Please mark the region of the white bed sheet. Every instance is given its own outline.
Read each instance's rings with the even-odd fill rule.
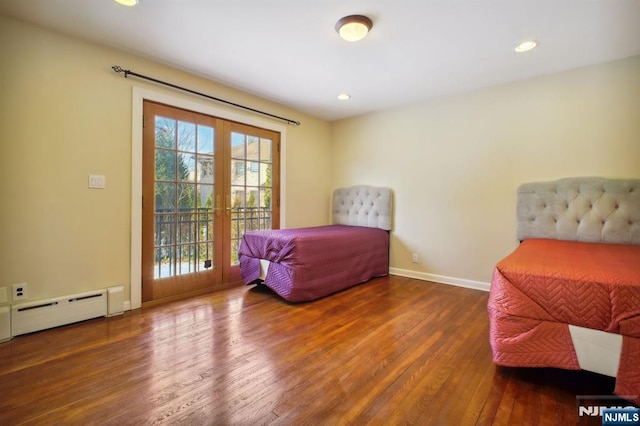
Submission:
[[[569,325],[569,329],[578,360],[581,369],[613,377],[617,376],[622,346],[622,335],[571,325]]]

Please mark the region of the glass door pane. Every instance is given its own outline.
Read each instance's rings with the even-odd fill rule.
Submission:
[[[265,229],[272,229],[272,196],[273,188],[272,184],[273,154],[272,150],[274,145],[272,138],[258,136],[249,129],[231,130],[231,191],[230,195],[231,205],[231,265],[238,265],[238,251],[242,235],[247,231]]]
[[[155,184],[154,271],[154,279],[193,273],[209,269],[215,265],[213,247],[214,239],[212,223],[214,219],[213,210],[214,182],[214,160],[213,151],[215,131],[212,127],[156,115],[155,120]]]

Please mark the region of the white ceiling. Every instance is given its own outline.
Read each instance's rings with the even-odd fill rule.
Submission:
[[[139,5],[132,8],[117,5],[111,0],[0,0],[0,13],[138,54],[277,102],[318,117],[333,120],[428,99],[640,54],[640,0],[291,0],[139,0]],[[352,43],[341,40],[333,28],[338,19],[349,14],[366,14],[375,23],[371,32],[362,42]],[[539,48],[524,54],[516,54],[513,49],[522,39],[539,40]],[[340,101],[335,98],[341,92],[352,94],[350,101]],[[148,74],[145,69],[131,69],[137,73]]]

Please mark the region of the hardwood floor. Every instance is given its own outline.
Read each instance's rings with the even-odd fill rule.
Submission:
[[[614,380],[590,373],[549,369],[504,369],[493,365],[488,338],[487,293],[394,276],[374,280],[320,300],[302,304],[288,304],[265,288],[241,287],[125,313],[120,317],[103,318],[19,337],[0,345],[0,424],[164,424],[210,425],[393,424],[446,425],[577,424],[576,395],[611,395]]]

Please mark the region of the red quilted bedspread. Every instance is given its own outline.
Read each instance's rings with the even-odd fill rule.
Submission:
[[[244,282],[248,284],[254,282],[260,275],[259,258],[270,261],[264,283],[285,299],[294,302],[313,300],[366,281],[374,277],[389,275],[389,235],[387,231],[375,228],[340,225],[330,225],[305,228],[248,232],[244,234],[239,251],[240,270]]]
[[[494,361],[497,365],[524,367],[553,367],[569,369],[580,369],[568,328],[569,324],[623,335],[623,345],[615,392],[622,396],[631,396],[634,403],[640,403],[640,314],[640,246],[575,242],[539,239],[525,240],[513,253],[497,264],[493,275],[488,306],[490,321],[490,337]]]

